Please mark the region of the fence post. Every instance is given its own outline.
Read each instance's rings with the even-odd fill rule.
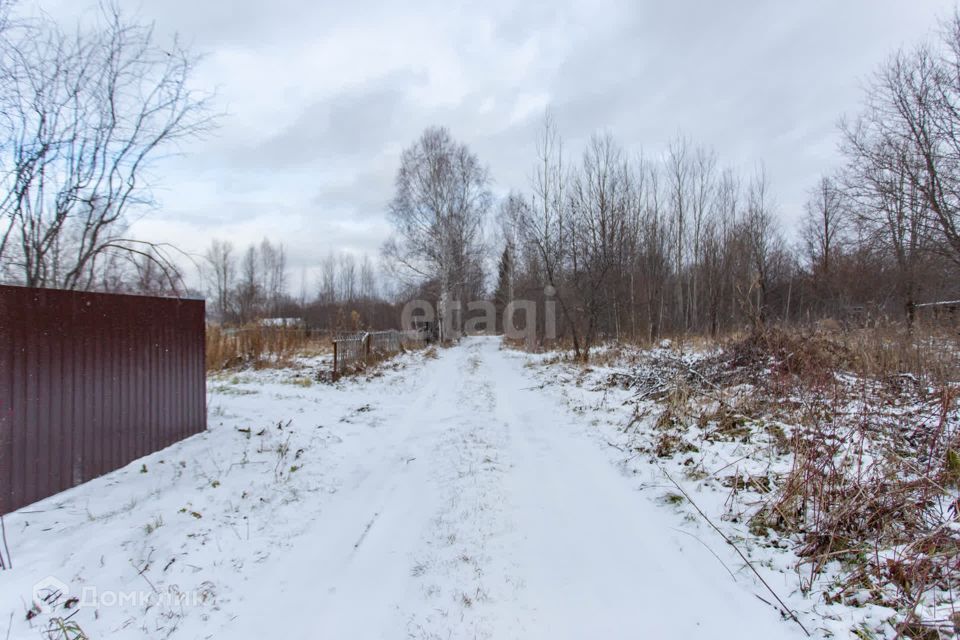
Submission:
[[[333,343],[333,372],[332,377],[333,381],[337,381],[338,369],[338,345],[336,340],[334,338]]]

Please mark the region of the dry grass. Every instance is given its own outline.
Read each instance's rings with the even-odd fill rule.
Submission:
[[[842,562],[846,577],[825,595],[828,601],[854,602],[866,592],[872,601],[906,612],[904,624],[919,629],[935,630],[944,624],[953,632],[953,591],[960,582],[960,538],[956,529],[959,503],[955,489],[960,472],[960,426],[956,421],[956,393],[947,387],[923,399],[905,392],[895,399],[884,385],[863,385],[847,397],[820,400],[828,413],[796,430],[792,440],[793,466],[776,493],[757,515],[755,521],[795,537],[808,589],[830,563]],[[927,619],[915,612],[919,603],[951,608],[951,619]]]
[[[207,327],[206,338],[206,362],[208,371],[218,371],[242,367],[252,367],[258,369],[274,367],[289,367],[297,356],[316,356],[331,353],[329,336],[312,336],[302,329],[253,325],[241,327],[224,327],[212,325]]]
[[[750,522],[756,532],[770,527],[795,540],[804,587],[809,590],[828,567],[841,565],[843,578],[823,594],[828,602],[858,603],[864,599],[899,610],[903,617],[897,631],[903,637],[936,638],[941,632],[952,635],[960,619],[953,607],[954,591],[960,584],[960,536],[958,526],[957,480],[960,476],[960,432],[956,402],[960,369],[956,336],[945,333],[918,335],[894,328],[840,332],[767,331],[734,343],[727,352],[731,369],[746,369],[761,396],[771,400],[795,398],[794,431],[787,448],[792,455],[792,467]],[[923,611],[941,612],[932,617]]]
[[[783,460],[776,473],[726,476],[722,481],[733,493],[750,492],[752,502],[744,503],[751,533],[762,537],[772,530],[795,547],[803,590],[821,592],[826,601],[859,605],[868,601],[900,611],[896,635],[907,638],[955,637],[960,631],[960,612],[953,607],[960,580],[960,339],[948,330],[909,331],[895,327],[846,331],[818,329],[773,329],[720,342],[700,344],[701,356],[684,358],[679,344],[645,353],[639,365],[610,375],[607,384],[633,390],[639,414],[625,429],[629,429],[649,415],[651,428],[637,449],[665,459],[680,454],[696,467],[695,458],[686,455],[715,441],[745,443],[759,460]],[[698,477],[699,470],[689,466],[690,477]],[[626,349],[626,364],[634,354]]]
[[[835,331],[772,328],[762,332],[755,332],[743,338],[727,341],[726,353],[733,355],[730,367],[747,368],[768,365],[770,372],[787,384],[818,385],[828,383],[836,372],[845,372],[871,379],[887,380],[911,375],[919,383],[939,385],[960,380],[960,336],[954,332],[932,329],[922,332],[910,332],[901,327],[892,327]]]

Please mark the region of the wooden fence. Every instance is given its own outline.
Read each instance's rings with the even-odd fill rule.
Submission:
[[[123,466],[206,428],[204,345],[204,301],[36,289],[0,286],[0,514],[6,513]]]

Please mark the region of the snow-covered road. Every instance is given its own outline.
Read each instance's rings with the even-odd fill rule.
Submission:
[[[416,391],[392,406],[369,446],[322,517],[294,545],[250,577],[236,610],[235,625],[223,631],[223,637],[350,638],[722,638],[778,638],[796,633],[773,610],[735,582],[709,551],[696,543],[679,546],[674,521],[656,504],[634,490],[566,409],[555,405],[535,388],[519,357],[501,349],[497,339],[474,338],[428,362],[416,380]]]
[[[406,356],[369,379],[319,386],[288,372],[258,372],[211,379],[210,431],[6,518],[16,569],[0,575],[0,639],[12,621],[11,638],[36,638],[54,617],[70,615],[91,637],[395,639],[730,638],[801,638],[802,632],[757,597],[766,595],[718,538],[657,500],[663,491],[638,491],[638,481],[612,462],[612,449],[598,438],[593,410],[575,411],[562,402],[563,384],[545,390],[524,354],[502,348],[498,338],[469,338],[454,348],[437,350],[437,357]],[[91,605],[83,600],[78,612],[59,599],[50,610],[27,620],[32,584],[54,575],[75,595],[91,585],[101,593]],[[123,594],[146,592],[150,602],[123,601]],[[194,595],[188,602],[170,601],[169,593]]]

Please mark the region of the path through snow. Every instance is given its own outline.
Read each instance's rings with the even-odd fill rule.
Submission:
[[[433,358],[413,357],[378,379],[331,386],[292,384],[259,372],[229,386],[211,382],[211,430],[100,479],[7,517],[16,569],[0,575],[0,639],[10,618],[14,622],[10,638],[40,638],[39,621],[24,621],[32,584],[48,574],[62,577],[74,593],[85,584],[106,590],[203,591],[203,599],[191,607],[105,603],[94,611],[83,609],[73,618],[93,637],[400,639],[720,638],[761,639],[800,637],[800,631],[754,595],[763,591],[747,579],[736,582],[706,547],[723,548],[720,539],[697,540],[678,531],[678,515],[643,492],[610,461],[609,450],[590,433],[589,415],[575,415],[538,386],[523,354],[501,349],[499,338],[471,338]],[[289,445],[297,454],[275,460],[277,447]]]
[[[674,521],[659,506],[633,489],[568,412],[537,392],[517,355],[500,349],[499,339],[474,338],[444,352],[417,377],[418,391],[391,409],[373,438],[375,443],[347,476],[351,479],[325,513],[297,544],[251,577],[234,625],[223,637],[422,638],[738,638],[791,637],[795,632],[771,609],[734,581],[711,553],[696,543],[679,545]]]

